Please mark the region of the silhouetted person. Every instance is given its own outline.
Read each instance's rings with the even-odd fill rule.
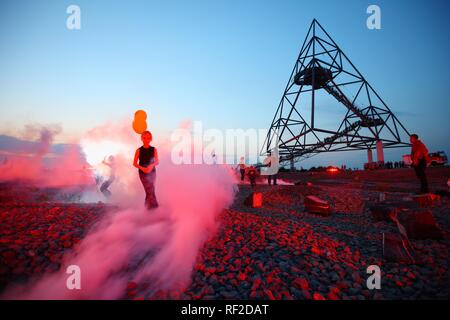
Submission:
[[[257,172],[255,167],[253,166],[251,166],[247,168],[247,174],[250,181],[250,183],[252,187],[256,186],[256,178]]]
[[[214,150],[211,154],[212,162],[215,166],[217,163],[217,157],[215,153],[215,152]]]
[[[152,134],[148,131],[144,131],[141,135],[141,139],[143,143],[141,147],[136,150],[133,165],[140,170],[138,170],[140,179],[144,188],[146,194],[145,201],[145,205],[148,210],[158,207],[158,203],[156,198],[155,191],[156,170],[155,168],[159,163],[158,155],[156,147],[150,146],[152,139]]]
[[[426,147],[419,139],[417,134],[412,134],[410,137],[410,141],[412,145],[411,154],[411,158],[412,166],[414,169],[416,174],[420,181],[421,186],[419,191],[422,193],[428,193],[429,191],[427,179],[425,172],[425,170],[429,161],[429,155],[428,151]]]

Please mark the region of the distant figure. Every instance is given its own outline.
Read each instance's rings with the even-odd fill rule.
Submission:
[[[244,181],[246,169],[245,161],[244,157],[241,157],[240,160],[240,162],[238,166],[239,168],[241,177],[241,181]]]
[[[141,139],[143,143],[141,147],[136,150],[133,164],[137,169],[138,167],[139,177],[144,188],[146,194],[145,201],[145,205],[148,210],[158,207],[158,203],[156,197],[155,190],[156,170],[155,166],[159,164],[158,154],[156,148],[150,145],[152,138],[152,134],[148,131],[144,131],[141,135]]]
[[[249,178],[251,186],[254,187],[256,186],[256,178],[257,172],[255,167],[254,166],[250,166],[248,167],[247,168],[247,174]]]
[[[425,170],[430,159],[428,151],[426,147],[419,139],[418,134],[412,134],[410,137],[410,141],[412,145],[411,153],[411,157],[412,167],[414,168],[416,175],[419,179],[421,184],[420,193],[428,193],[429,191],[427,179],[425,172]]]
[[[277,159],[273,158],[276,157],[272,155],[271,151],[268,151],[268,155],[267,156],[264,160],[264,162],[263,162],[265,167],[270,167],[272,164],[277,162]],[[268,180],[268,184],[271,185],[271,181],[273,180],[273,185],[277,185],[277,174],[272,174],[274,175],[267,175]]]
[[[114,157],[112,156],[113,155],[109,156],[108,161],[106,161],[106,156],[105,159],[101,163],[109,167],[109,175],[106,181],[101,185],[100,190],[103,194],[103,195],[108,198],[112,195],[108,188],[112,184],[115,179],[115,172],[116,168],[115,161]]]
[[[215,153],[215,151],[212,151],[211,155],[212,159],[212,162],[215,166],[217,163],[217,157]]]

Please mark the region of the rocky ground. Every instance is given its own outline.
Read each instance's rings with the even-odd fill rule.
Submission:
[[[201,248],[192,276],[192,283],[184,292],[172,293],[159,292],[150,296],[146,292],[147,284],[130,283],[124,291],[124,298],[141,299],[175,298],[193,299],[448,299],[450,295],[449,265],[450,225],[448,198],[442,197],[440,205],[430,208],[444,234],[444,240],[412,240],[415,251],[421,258],[421,264],[403,264],[383,261],[382,252],[382,233],[398,230],[392,222],[374,222],[368,206],[378,201],[380,192],[385,192],[388,200],[407,199],[410,191],[415,191],[417,182],[409,169],[373,172],[358,172],[331,174],[283,174],[282,178],[299,184],[274,186],[258,185],[254,190],[248,185],[241,185],[233,206],[220,215],[220,231]],[[81,239],[108,208],[102,204],[73,204],[73,193],[54,192],[60,202],[50,201],[51,190],[34,189],[25,185],[13,186],[3,183],[0,187],[0,292],[10,282],[25,282],[32,275],[54,272],[59,268],[62,255]],[[334,210],[330,217],[322,217],[305,211],[303,200],[306,195],[315,195],[329,202]],[[366,286],[367,267],[374,264],[380,266],[382,273],[381,290],[368,290]],[[430,180],[434,188],[447,190],[446,182],[450,172],[449,167],[429,170]],[[260,209],[244,206],[244,201],[253,190],[263,193],[263,205]]]

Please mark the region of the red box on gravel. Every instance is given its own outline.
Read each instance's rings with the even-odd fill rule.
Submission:
[[[331,207],[329,203],[315,196],[306,196],[304,202],[306,211],[326,216],[329,216],[331,213]]]
[[[418,203],[420,207],[433,207],[439,205],[440,205],[440,196],[435,194],[429,193],[428,194],[424,194],[418,195],[413,196],[412,199]]]
[[[245,203],[245,205],[250,206],[254,208],[257,208],[262,207],[263,200],[262,193],[258,192],[252,192],[252,194],[246,198]]]

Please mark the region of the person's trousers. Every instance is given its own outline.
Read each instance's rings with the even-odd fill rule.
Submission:
[[[245,169],[240,169],[241,179],[241,181],[244,181],[245,173]]]
[[[113,180],[114,179],[109,179],[103,183],[100,188],[100,190],[106,198],[111,196],[111,192],[108,189],[111,184],[112,184]]]
[[[268,184],[270,185],[272,180],[273,180],[273,184],[276,185],[277,185],[277,176],[276,174],[274,175],[268,175]]]
[[[145,191],[146,196],[145,199],[145,205],[148,210],[158,207],[158,203],[156,198],[155,189],[156,172],[144,173],[139,172],[139,176]]]
[[[413,166],[415,171],[416,176],[418,177],[420,181],[421,187],[420,191],[423,193],[428,193],[429,191],[427,179],[425,172],[426,167],[426,163],[425,159],[421,159],[417,165]]]

